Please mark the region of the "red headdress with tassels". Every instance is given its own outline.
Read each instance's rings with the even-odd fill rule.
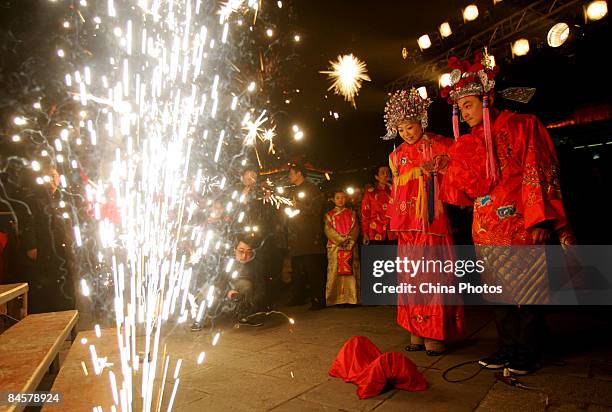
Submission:
[[[483,122],[485,141],[487,152],[487,177],[497,180],[499,176],[499,171],[496,163],[491,132],[491,123],[489,109],[491,93],[495,86],[495,77],[499,70],[499,66],[495,66],[492,58],[485,49],[484,54],[480,52],[475,54],[473,62],[466,60],[460,60],[454,56],[449,59],[448,65],[452,70],[450,74],[450,85],[445,87],[441,91],[441,97],[446,97],[448,102],[453,105],[453,131],[456,140],[459,136],[458,100],[464,97],[471,96],[482,96],[483,100]]]

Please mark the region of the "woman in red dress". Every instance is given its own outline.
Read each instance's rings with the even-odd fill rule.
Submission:
[[[452,139],[425,132],[427,124],[427,109],[432,100],[422,98],[417,90],[413,88],[409,91],[401,90],[392,95],[385,108],[385,121],[388,137],[394,137],[399,133],[404,142],[390,154],[389,161],[393,176],[393,184],[388,212],[390,217],[390,229],[398,234],[398,257],[402,259],[449,262],[454,260],[453,245],[449,222],[442,203],[438,198],[438,191],[448,160],[448,153],[453,143]],[[445,342],[460,337],[463,327],[463,310],[458,295],[439,293],[428,289],[424,292],[420,289],[421,285],[456,285],[455,274],[445,272],[433,264],[416,274],[397,272],[397,283],[415,285],[417,293],[398,294],[397,323],[411,333],[411,343],[405,349],[409,351],[425,350],[429,356],[439,355],[445,351]]]

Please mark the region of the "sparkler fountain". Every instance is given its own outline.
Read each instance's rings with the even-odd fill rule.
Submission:
[[[170,356],[162,348],[163,331],[191,318],[201,318],[223,291],[214,290],[221,277],[231,276],[234,262],[229,253],[228,226],[239,224],[244,216],[241,199],[234,193],[223,209],[229,220],[225,228],[202,223],[200,210],[213,202],[214,193],[223,193],[239,163],[245,159],[245,146],[253,146],[258,139],[269,142],[269,150],[273,151],[274,128],[262,128],[268,117],[252,95],[264,87],[248,78],[249,72],[236,63],[245,52],[246,39],[256,26],[261,4],[259,0],[230,0],[222,4],[205,0],[49,0],[49,8],[65,7],[63,26],[70,41],[57,43],[56,54],[64,70],[63,80],[68,96],[79,115],[59,122],[50,116],[58,127],[35,130],[35,115],[15,116],[15,127],[20,128],[18,136],[30,137],[38,155],[52,160],[60,174],[62,198],[76,190],[74,181],[79,179],[88,216],[80,216],[73,201],[67,218],[71,223],[81,293],[97,300],[100,276],[93,267],[109,267],[104,283],[114,289],[112,308],[120,357],[120,376],[108,369],[115,410],[159,410],[164,402],[164,387],[170,367]],[[88,343],[95,375],[103,374],[109,363],[92,342]],[[176,362],[168,408],[170,411],[180,383],[181,358]],[[201,300],[193,287],[200,272],[207,276],[207,294]],[[41,170],[38,160],[27,162],[35,173]],[[31,136],[57,133],[57,137],[36,140]],[[33,109],[49,115],[49,109],[38,103]],[[212,335],[212,346],[220,340],[218,331]],[[49,177],[40,175],[38,182],[43,185]],[[204,352],[196,356],[200,364],[204,359]]]

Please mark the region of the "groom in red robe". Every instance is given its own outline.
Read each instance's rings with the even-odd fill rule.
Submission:
[[[442,91],[453,105],[455,136],[457,140],[450,153],[451,159],[443,185],[441,197],[447,203],[474,208],[472,233],[475,246],[480,256],[488,257],[494,254],[495,262],[483,275],[483,282],[492,280],[498,284],[504,284],[504,293],[497,300],[507,304],[548,303],[548,290],[546,261],[543,251],[534,253],[531,249],[517,259],[515,248],[510,256],[503,258],[497,254],[502,246],[543,245],[555,234],[565,244],[573,244],[573,236],[567,220],[561,196],[558,161],[553,143],[544,126],[535,116],[497,110],[493,105],[494,77],[498,70],[486,54],[477,54],[473,63],[451,59],[451,85]],[[515,374],[525,374],[537,369],[545,324],[540,312],[527,306],[519,307],[512,305],[496,309],[496,323],[500,346],[496,353],[480,361],[481,366],[491,369],[506,367]],[[458,113],[471,128],[469,135],[458,136]]]

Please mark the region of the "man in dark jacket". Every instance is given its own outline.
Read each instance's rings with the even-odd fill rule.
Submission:
[[[306,283],[310,285],[311,311],[325,308],[325,287],[326,263],[322,216],[324,201],[324,195],[316,185],[306,180],[304,168],[298,165],[294,165],[290,168],[288,178],[290,183],[295,185],[293,210],[288,212],[288,244],[291,257],[292,273],[292,284],[293,304],[303,304],[306,296]]]
[[[248,228],[251,233],[258,237],[259,243],[256,251],[260,261],[261,277],[264,281],[264,295],[262,303],[264,307],[270,308],[277,301],[281,285],[281,274],[283,261],[286,251],[284,246],[286,242],[280,212],[269,200],[271,188],[264,182],[258,182],[258,174],[254,168],[246,168],[241,175],[241,186],[239,190],[244,207],[245,215],[243,221],[244,229]]]

